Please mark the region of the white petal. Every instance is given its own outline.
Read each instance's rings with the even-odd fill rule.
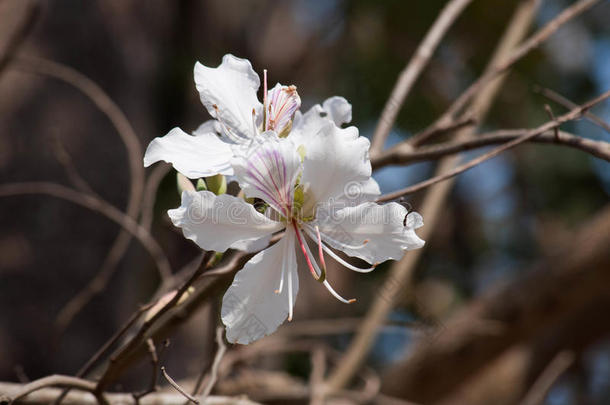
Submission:
[[[405,251],[420,248],[425,244],[416,234],[415,230],[423,225],[423,220],[419,214],[415,212],[410,213],[407,218],[406,227],[403,223],[408,210],[403,206],[396,203],[381,205],[369,202],[355,207],[343,208],[330,215],[319,224],[323,240],[333,247],[342,250],[348,255],[360,258],[372,264],[380,263],[389,259],[400,260]]]
[[[210,133],[213,133],[217,135],[222,135],[222,132],[220,124],[217,120],[213,119],[204,122],[196,129],[192,132],[194,136],[202,135]]]
[[[352,117],[352,106],[344,97],[334,96],[329,98],[323,102],[322,108],[334,122],[339,127],[343,124],[351,123]]]
[[[237,179],[246,196],[259,198],[265,201],[286,218],[292,211],[294,195],[294,187],[302,165],[296,146],[289,139],[279,138],[272,132],[266,132],[257,137],[249,149],[245,152],[234,147],[235,158],[231,161]]]
[[[256,93],[260,85],[260,79],[253,69],[249,61],[228,54],[223,57],[222,63],[216,68],[207,67],[197,62],[194,69],[194,77],[197,89],[200,94],[200,99],[212,117],[218,119],[238,136],[249,138],[253,137],[252,130],[252,110],[260,111],[263,105],[258,101]]]
[[[229,248],[250,251],[256,251],[262,249],[268,244],[271,234],[283,228],[283,224],[270,219],[255,210],[253,206],[236,197],[225,194],[217,196],[209,191],[192,192],[186,191],[182,193],[182,202],[180,208],[169,210],[168,214],[174,225],[181,228],[185,237],[193,241],[203,249],[222,252]]]
[[[221,314],[222,320],[226,327],[227,340],[232,343],[248,344],[274,332],[280,324],[284,322],[295,303],[299,286],[298,281],[297,266],[295,250],[294,229],[288,228],[284,237],[278,243],[254,256],[236,275],[232,284],[223,297]],[[288,285],[284,285],[281,292],[277,293],[282,272],[284,272]]]
[[[214,133],[205,133],[194,136],[186,133],[179,128],[173,128],[167,135],[153,139],[147,148],[144,158],[144,166],[147,167],[161,160],[172,164],[176,170],[188,177],[193,179],[210,176],[220,173],[230,175],[233,171],[230,165],[230,160],[233,154],[230,145],[222,141]]]
[[[305,188],[306,196],[306,205],[321,204],[341,199],[343,195],[348,193],[349,189],[354,186],[370,185],[371,166],[368,154],[370,143],[367,138],[358,136],[357,127],[339,128],[332,122],[328,121],[318,132],[310,133],[300,139],[305,149],[305,156],[303,174],[301,181]]]

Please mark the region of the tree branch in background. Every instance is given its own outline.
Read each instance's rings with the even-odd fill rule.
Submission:
[[[0,76],[4,70],[16,53],[17,50],[32,29],[40,12],[41,5],[39,0],[5,0],[0,3],[0,20],[4,23],[0,27]]]
[[[118,133],[126,148],[128,157],[129,177],[130,186],[126,210],[126,215],[136,220],[140,210],[145,177],[142,162],[142,147],[138,138],[128,119],[117,105],[96,83],[76,70],[64,65],[41,58],[20,56],[14,59],[11,66],[19,70],[50,77],[60,80],[76,88],[92,101],[97,108],[108,118]],[[74,297],[59,311],[56,321],[58,334],[62,334],[72,320],[93,297],[104,289],[117,268],[118,263],[126,252],[131,238],[130,233],[122,229],[113,244],[96,276]]]
[[[19,399],[19,404],[28,405],[48,405],[60,394],[61,389],[45,387],[37,390]],[[181,394],[170,392],[158,392],[150,394],[146,397],[141,399],[139,405],[184,405],[185,399]],[[206,405],[261,405],[252,401],[242,395],[237,397],[215,396],[211,396],[207,398]],[[84,390],[86,392],[76,391],[72,392],[65,398],[65,405],[95,405],[100,403],[95,396]],[[107,404],[112,405],[123,405],[133,403],[134,399],[130,393],[106,393],[104,396]],[[16,393],[22,390],[23,385],[14,383],[8,383],[0,382],[0,392],[5,393],[10,398],[14,397]]]
[[[96,197],[86,194],[58,184],[47,182],[24,182],[16,183],[0,184],[0,197],[4,197],[24,195],[33,195],[38,194],[47,195],[66,200],[99,213],[118,224],[123,229],[128,232],[137,239],[148,252],[154,260],[156,264],[162,279],[170,277],[172,273],[170,264],[162,249],[148,231],[141,226],[131,217],[125,214],[109,203]]]
[[[331,372],[326,384],[327,391],[332,392],[340,389],[349,384],[355,373],[359,369],[367,355],[380,327],[384,322],[393,307],[395,301],[399,295],[405,291],[424,248],[407,253],[399,262],[394,263],[379,293],[370,307],[363,322],[344,355]],[[524,37],[538,8],[539,2],[535,0],[527,0],[519,3],[488,65],[488,70],[505,59],[512,50]],[[425,240],[429,239],[442,210],[453,182],[449,181],[435,186],[427,193],[423,202],[421,212],[426,220],[426,225],[417,233]],[[489,88],[477,94],[473,101],[474,109],[473,119],[477,122],[481,122],[492,103],[502,83],[502,76],[488,84]],[[454,156],[441,160],[437,169],[437,173],[442,173],[458,164],[460,157]],[[474,132],[475,128],[463,128],[458,135],[458,139],[468,137]],[[458,122],[471,114],[456,118]]]
[[[450,0],[445,6],[430,29],[405,68],[401,73],[384,108],[373,136],[370,150],[371,156],[379,153],[383,148],[388,135],[405,100],[418,77],[426,66],[443,37],[464,9],[473,0]]]
[[[448,142],[419,147],[414,149],[405,145],[385,151],[376,159],[371,161],[374,170],[391,165],[405,165],[417,162],[435,160],[445,156],[456,154],[465,151],[486,147],[491,145],[507,143],[528,133],[529,129],[513,129],[511,130],[500,130],[482,134],[470,139],[460,141]],[[610,161],[610,143],[603,141],[596,141],[571,134],[563,131],[559,131],[559,138],[555,136],[554,132],[545,132],[529,140],[530,143],[551,144],[573,148],[583,151],[606,161]]]
[[[456,117],[459,112],[463,110],[476,94],[484,89],[488,84],[511,68],[514,64],[524,57],[530,52],[538,47],[552,35],[561,27],[568,22],[600,1],[598,0],[580,0],[567,8],[528,39],[521,45],[512,51],[508,56],[497,63],[490,68],[466,89],[449,108],[430,128],[441,127],[450,124]],[[421,137],[417,144],[423,143],[427,140]]]
[[[590,101],[559,117],[555,120],[547,123],[535,129],[529,131],[525,134],[484,154],[445,173],[433,177],[409,187],[390,193],[383,195],[376,200],[379,202],[390,201],[406,195],[414,193],[435,184],[451,178],[488,160],[502,153],[543,133],[556,128],[563,123],[580,118],[584,112],[588,110],[595,105],[609,98],[610,96],[610,91],[608,91]]]
[[[545,97],[564,107],[568,109],[576,108],[579,104],[574,103],[558,93],[550,89],[537,86],[534,89],[535,92],[539,93]],[[610,134],[610,124],[591,112],[588,111],[584,113],[584,116]]]

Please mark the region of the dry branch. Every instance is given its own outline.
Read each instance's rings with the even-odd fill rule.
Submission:
[[[29,405],[47,405],[60,395],[61,390],[56,388],[42,388],[20,399],[18,404]],[[185,399],[182,395],[171,392],[156,392],[140,400],[140,405],[184,405]],[[66,396],[62,403],[65,405],[94,405],[99,404],[97,400],[90,392],[73,391]],[[206,399],[206,405],[258,405],[258,403],[250,400],[243,396],[236,397],[216,396],[211,396]],[[130,393],[105,393],[105,399],[109,405],[120,405],[131,404],[135,401]],[[11,399],[18,392],[23,389],[23,384],[0,382],[0,401],[4,395]]]
[[[419,76],[428,63],[438,45],[445,34],[459,16],[466,6],[470,4],[472,0],[451,0],[445,6],[428,32],[404,70],[400,73],[399,77],[385,106],[374,133],[371,148],[371,154],[373,155],[381,151],[392,127],[401,108],[412,87]]]
[[[371,306],[361,326],[342,359],[331,373],[327,381],[328,391],[335,391],[348,385],[365,358],[373,342],[380,327],[384,322],[392,308],[397,296],[404,291],[411,278],[423,249],[419,249],[406,254],[399,262],[394,263],[389,274],[381,288],[383,293],[379,294]],[[539,4],[537,0],[529,0],[520,3],[511,19],[505,32],[488,66],[494,66],[505,58],[512,49],[525,35]],[[429,239],[442,210],[445,201],[450,191],[452,182],[450,181],[435,186],[427,193],[422,205],[422,214],[426,220],[426,224],[419,233],[424,240]],[[486,91],[477,94],[473,102],[476,113],[472,118],[477,122],[481,122],[492,103],[501,85],[502,79],[498,77]],[[441,173],[454,167],[459,161],[459,157],[453,156],[441,160],[437,169],[437,173]],[[463,128],[457,139],[469,136],[475,128]],[[457,117],[458,122],[465,117]]]
[[[402,144],[383,152],[378,158],[371,161],[373,168],[378,169],[390,165],[406,165],[411,163],[438,159],[447,156],[470,150],[481,148],[492,145],[507,143],[528,133],[529,129],[513,129],[509,130],[500,130],[482,134],[467,140],[452,141],[414,148],[406,144]],[[603,141],[598,141],[574,135],[560,130],[557,138],[553,132],[542,133],[527,141],[531,143],[552,144],[577,149],[604,160],[610,161],[610,143]]]
[[[72,86],[80,91],[93,102],[96,107],[108,118],[118,133],[126,148],[128,159],[130,186],[126,210],[126,215],[136,220],[141,206],[144,183],[144,169],[142,163],[142,146],[131,124],[117,104],[93,81],[73,68],[41,58],[19,56],[13,61],[12,66],[20,70],[32,73],[55,78]],[[131,237],[130,233],[122,229],[113,244],[96,276],[74,297],[60,310],[56,320],[59,333],[63,332],[74,317],[94,296],[103,290],[114,273],[117,265],[127,250]]]
[[[390,201],[406,195],[411,194],[435,184],[451,178],[484,162],[514,147],[550,130],[553,130],[564,123],[581,117],[583,113],[595,105],[609,98],[610,98],[610,91],[608,91],[590,101],[557,118],[535,129],[529,131],[525,134],[498,147],[489,152],[484,154],[445,173],[436,176],[406,188],[381,196],[377,201],[381,202],[386,201]]]

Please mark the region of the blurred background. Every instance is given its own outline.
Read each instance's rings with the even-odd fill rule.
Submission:
[[[333,95],[343,95],[353,105],[353,122],[364,136],[370,137],[396,79],[446,1],[287,0],[283,1],[227,0],[136,1],[132,0],[44,0],[18,53],[45,58],[72,67],[99,85],[125,113],[142,145],[178,126],[189,132],[209,117],[199,100],[191,74],[195,61],[216,67],[226,52],[249,59],[258,73],[267,68],[270,83],[296,84],[305,110]],[[610,202],[610,164],[568,147],[526,144],[461,175],[416,270],[414,288],[396,308],[374,344],[366,364],[383,375],[405,361],[415,340],[431,328],[440,332],[447,320],[483,295],[520,278],[550,256]],[[133,240],[104,291],[92,299],[62,331],[55,322],[59,312],[97,273],[119,231],[116,224],[92,211],[46,195],[0,198],[0,381],[18,381],[24,374],[31,379],[54,373],[73,374],[140,304],[148,301],[160,282],[154,263],[138,242]],[[122,210],[126,207],[130,184],[127,153],[113,125],[80,91],[61,81],[29,72],[10,63],[0,71],[0,182],[49,181],[73,187],[75,170],[95,193]],[[480,130],[535,127],[549,120],[543,104],[550,102],[535,91],[536,85],[552,89],[580,104],[610,88],[610,2],[604,1],[568,24],[540,48],[516,64]],[[482,72],[517,3],[474,1],[447,34],[401,111],[386,146],[397,143],[429,125]],[[610,308],[589,304],[579,327],[592,329],[592,336],[570,343],[577,358],[553,386],[543,403],[553,405],[610,403]],[[378,293],[389,267],[387,263],[365,276],[338,268],[331,276],[338,292],[359,298],[355,305],[343,306],[303,272],[293,324],[307,320],[352,319],[363,316]],[[162,358],[175,379],[193,379],[214,353],[214,330],[219,318],[219,295],[211,298],[173,337]],[[176,270],[198,257],[199,249],[173,228],[165,211],[180,204],[173,170],[165,173],[155,200],[152,233]],[[430,177],[434,163],[420,163],[402,167],[386,167],[374,173],[385,193]],[[308,355],[292,354],[262,357],[246,367],[275,370],[306,382],[311,368]],[[610,141],[610,135],[584,119],[561,128],[588,138]],[[133,368],[115,388],[130,391],[147,385],[147,363]],[[560,0],[543,0],[532,30],[550,20],[572,2]],[[346,350],[352,331],[314,336],[339,351]],[[252,394],[221,380],[216,388],[219,393]],[[551,347],[563,329],[555,328],[536,344]],[[525,378],[534,379],[549,360],[544,355]],[[595,108],[596,114],[610,122],[610,103]],[[594,265],[610,272],[610,250]],[[419,211],[422,196],[417,193],[409,202]],[[0,26],[9,26],[10,13],[0,14]],[[551,103],[556,116],[567,110]]]

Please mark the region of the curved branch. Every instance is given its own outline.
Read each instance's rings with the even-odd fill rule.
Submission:
[[[474,138],[453,142],[449,142],[416,148],[403,144],[385,151],[375,159],[370,159],[374,170],[390,165],[404,165],[416,162],[438,159],[442,157],[465,151],[481,148],[486,146],[505,143],[527,134],[528,129],[516,129],[512,130],[500,130],[478,135]],[[570,134],[561,130],[557,138],[553,132],[549,131],[538,135],[528,141],[534,143],[553,144],[575,148],[607,161],[610,161],[610,143],[603,141],[597,141]]]
[[[170,264],[163,251],[147,230],[141,226],[130,217],[105,201],[98,198],[72,189],[58,184],[47,182],[24,182],[20,183],[10,183],[0,185],[0,197],[5,197],[32,194],[39,194],[48,195],[69,201],[99,213],[116,223],[133,236],[138,239],[143,246],[153,258],[163,278],[171,277],[172,272]]]
[[[106,404],[108,403],[101,394],[95,393],[96,383],[91,381],[75,377],[62,375],[51,375],[31,382],[25,385],[11,397],[11,404],[23,397],[35,391],[48,387],[67,387],[84,391],[94,394],[99,404]]]
[[[486,87],[486,85],[498,76],[505,72],[530,52],[538,47],[566,23],[579,15],[596,4],[600,0],[580,0],[567,8],[556,17],[535,33],[520,46],[513,51],[506,59],[499,63],[480,77],[466,89],[433,126],[452,121],[455,116],[466,107],[475,95]]]
[[[406,67],[401,73],[393,90],[385,106],[374,134],[371,146],[371,154],[376,154],[382,150],[386,139],[395,121],[399,111],[407,96],[415,82],[429,61],[433,53],[439,44],[445,34],[466,6],[470,4],[472,0],[451,0],[443,9],[419,46]]]
[[[97,84],[87,77],[74,69],[59,63],[36,57],[26,56],[19,56],[14,59],[12,66],[19,70],[58,79],[76,88],[92,101],[97,108],[108,118],[117,131],[127,150],[130,176],[130,185],[126,213],[130,218],[137,218],[141,206],[144,183],[144,169],[141,162],[142,154],[142,148],[139,140],[128,119],[117,105]],[[115,240],[96,276],[74,297],[61,309],[56,319],[59,332],[64,331],[74,317],[94,296],[103,290],[116,270],[116,266],[126,252],[131,238],[130,233],[122,230]]]
[[[468,162],[458,166],[447,172],[411,186],[382,196],[377,201],[379,202],[390,201],[406,195],[411,194],[438,183],[451,178],[484,162],[504,152],[541,134],[553,129],[566,122],[581,117],[583,113],[595,105],[609,98],[610,98],[610,90],[606,92],[585,104],[559,117],[555,120],[547,123],[533,130],[528,131],[526,134],[496,148],[491,151]]]

